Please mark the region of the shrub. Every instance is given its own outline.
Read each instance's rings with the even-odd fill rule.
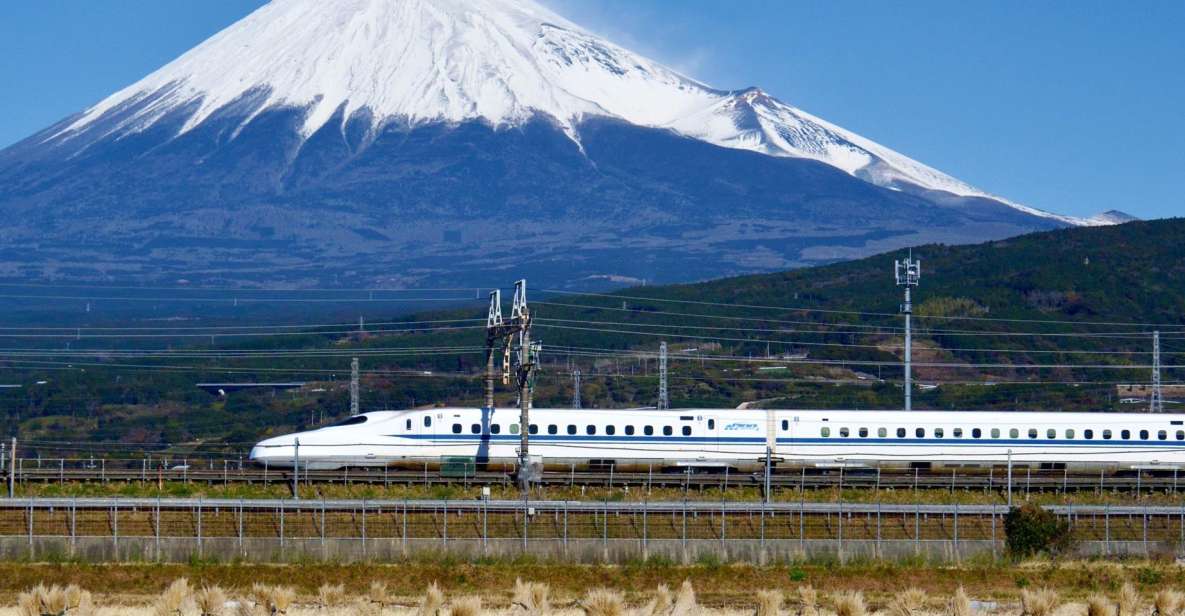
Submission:
[[[1004,520],[1007,548],[1014,557],[1026,557],[1041,553],[1055,554],[1070,548],[1070,525],[1047,510],[1031,503],[1010,509]]]

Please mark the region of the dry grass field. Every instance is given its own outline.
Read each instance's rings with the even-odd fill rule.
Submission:
[[[965,616],[1185,616],[1185,568],[1175,563],[1033,561],[1014,565],[939,567],[898,565],[810,566],[675,566],[651,563],[617,567],[524,563],[411,563],[396,565],[295,565],[291,566],[0,564],[0,616],[93,616],[97,615],[206,616],[321,615],[356,616],[505,616],[537,614],[560,616]]]

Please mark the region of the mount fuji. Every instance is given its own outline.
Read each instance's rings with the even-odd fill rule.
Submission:
[[[9,223],[0,230],[0,277],[19,279],[286,285],[481,284],[525,274],[548,285],[603,286],[640,281],[685,281],[828,262],[924,242],[965,243],[1058,227],[1123,222],[1118,211],[1083,220],[1044,212],[992,195],[772,97],[759,89],[715,89],[605,40],[528,0],[274,0],[133,85],[0,152],[0,211]]]

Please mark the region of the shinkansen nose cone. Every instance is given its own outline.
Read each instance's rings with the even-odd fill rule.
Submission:
[[[250,460],[255,463],[272,467],[289,468],[294,466],[298,453],[295,441],[303,434],[291,434],[267,439],[256,444],[250,452]]]

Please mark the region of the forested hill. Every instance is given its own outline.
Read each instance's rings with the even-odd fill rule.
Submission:
[[[914,297],[920,314],[978,313],[995,318],[1185,324],[1185,217],[1102,227],[1078,228],[1037,233],[975,245],[929,245],[913,248],[913,257],[922,259],[922,282]],[[736,277],[697,284],[627,290],[623,295],[742,304],[807,307],[868,312],[898,312],[902,297],[893,280],[893,260],[907,256],[904,250],[848,262],[775,274]]]
[[[118,447],[189,452],[211,448],[241,452],[262,435],[312,427],[349,413],[347,378],[351,356],[361,358],[363,411],[433,404],[480,404],[485,308],[478,299],[466,307],[400,316],[360,333],[352,324],[267,335],[171,338],[159,336],[120,338],[122,330],[79,331],[61,343],[57,337],[13,341],[0,366],[12,388],[0,389],[0,433],[16,433],[30,443],[68,442],[78,452],[95,442],[118,443]],[[1185,410],[1185,371],[1174,367],[1185,364],[1185,218],[1046,232],[973,246],[930,245],[913,248],[922,265],[922,283],[915,293],[915,408],[1006,410],[1146,410],[1152,330],[1161,330],[1167,410]],[[896,409],[902,404],[902,344],[901,289],[893,282],[893,261],[908,254],[903,251],[829,266],[675,286],[639,287],[603,295],[531,288],[530,302],[535,318],[534,338],[544,344],[535,397],[539,406],[570,405],[574,370],[583,373],[582,400],[586,407],[629,408],[656,404],[658,345],[670,346],[670,403],[675,406]],[[297,391],[231,391],[222,396],[197,389],[196,382],[271,382],[284,380],[307,382]],[[498,405],[514,404],[514,392],[499,386]]]

